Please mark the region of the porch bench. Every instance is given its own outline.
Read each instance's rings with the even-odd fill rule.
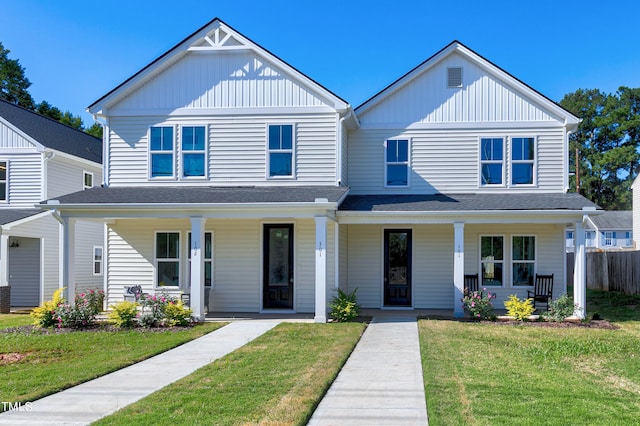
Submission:
[[[127,301],[138,302],[142,298],[148,296],[148,293],[143,293],[141,285],[135,285],[131,286],[124,286],[124,300]]]

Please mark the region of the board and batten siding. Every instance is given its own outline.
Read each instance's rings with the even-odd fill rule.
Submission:
[[[558,120],[538,105],[478,65],[467,60],[460,54],[454,53],[427,70],[400,89],[390,94],[381,102],[358,116],[363,127],[376,126],[381,123],[392,123],[406,125],[418,123],[503,122],[551,121]],[[462,87],[451,88],[447,87],[447,69],[451,67],[462,67]]]
[[[291,115],[230,116],[156,117],[112,117],[110,121],[109,150],[109,181],[112,186],[139,185],[153,185],[158,183],[148,178],[148,130],[151,126],[164,125],[200,125],[208,127],[208,175],[205,179],[171,180],[171,184],[199,185],[263,185],[267,184],[282,185],[334,185],[336,178],[336,141],[337,133],[335,112]],[[267,124],[294,124],[296,139],[295,155],[295,179],[267,179],[267,128]],[[176,177],[180,166],[180,154],[175,157]],[[180,130],[175,135],[179,144]]]
[[[26,149],[35,150],[34,144],[24,137],[19,133],[11,126],[5,123],[3,119],[0,116],[0,148],[22,149]]]
[[[269,63],[250,50],[240,52],[228,53],[220,53],[190,52],[185,56],[118,103],[110,107],[110,114],[119,115],[138,110],[173,110],[177,108],[239,108],[325,106],[327,102],[318,94],[310,91],[292,79],[288,74]]]
[[[564,132],[561,126],[556,128],[520,129],[511,128],[473,130],[452,128],[444,130],[361,129],[350,132],[348,149],[349,175],[348,179],[352,194],[410,193],[475,193],[479,191],[510,192],[517,190],[548,192],[564,192],[563,172],[565,165],[564,142]],[[481,187],[479,175],[480,139],[484,137],[534,137],[536,141],[536,157],[535,166],[536,184],[532,186]],[[384,188],[385,152],[384,146],[387,139],[410,139],[410,147],[409,186]],[[506,183],[510,183],[510,151],[509,144],[505,142],[507,148],[505,153]]]

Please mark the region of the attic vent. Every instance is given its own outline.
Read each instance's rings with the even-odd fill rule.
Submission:
[[[462,68],[460,67],[456,67],[454,68],[449,68],[447,69],[448,73],[448,88],[462,87]]]

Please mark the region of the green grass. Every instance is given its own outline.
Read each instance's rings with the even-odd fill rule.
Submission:
[[[170,349],[221,327],[222,323],[206,323],[192,328],[176,331],[146,331],[135,330],[113,331],[83,331],[46,334],[23,332],[0,333],[0,353],[14,361],[8,362],[0,360],[0,396],[2,401],[23,402],[31,401],[111,372]],[[0,330],[25,323],[16,315],[2,315],[0,319]],[[24,357],[15,363],[16,356]],[[29,319],[26,323],[31,322],[28,316],[21,315]]]
[[[22,326],[31,324],[34,320],[27,314],[0,314],[0,330],[8,328]]]
[[[160,424],[183,425],[227,425],[250,424],[273,425],[304,425],[353,349],[366,326],[360,323],[318,324],[283,323],[243,347],[153,394],[96,423],[100,425],[153,425]]]
[[[431,425],[621,425],[640,424],[640,319],[637,309],[638,297],[588,290],[587,297],[589,316],[598,311],[600,316],[615,323],[619,328],[614,330],[590,328],[544,328],[528,326],[434,320],[419,320],[420,341],[429,419]]]

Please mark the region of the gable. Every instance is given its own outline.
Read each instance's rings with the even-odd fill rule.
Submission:
[[[42,150],[42,146],[38,147],[25,135],[1,117],[0,118],[0,148],[13,149],[37,149]]]
[[[356,109],[359,119],[363,126],[386,124],[390,126],[406,127],[447,123],[505,123],[514,122],[558,123],[562,124],[566,121],[577,124],[578,119],[554,103],[465,47],[458,42],[454,42]],[[461,69],[461,87],[449,87],[448,82],[448,69]]]

